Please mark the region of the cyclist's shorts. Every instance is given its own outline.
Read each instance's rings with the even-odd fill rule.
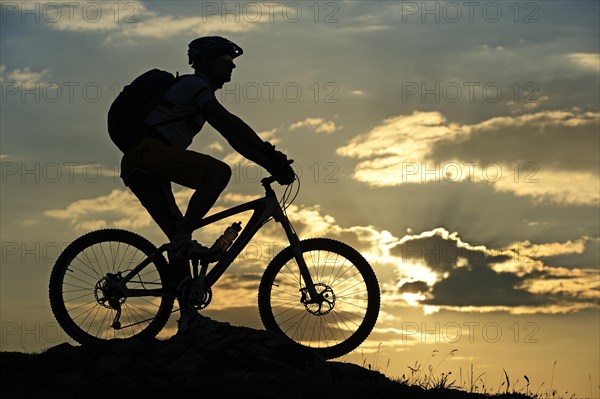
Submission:
[[[183,186],[195,189],[200,188],[203,181],[207,179],[210,168],[216,162],[220,161],[207,155],[173,146],[168,145],[156,139],[143,138],[140,143],[125,154],[121,163],[121,177],[124,181],[125,185],[129,186],[130,179],[135,179],[136,171],[146,173],[159,179],[174,182]]]

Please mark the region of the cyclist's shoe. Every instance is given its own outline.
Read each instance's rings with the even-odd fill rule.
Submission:
[[[173,239],[169,245],[168,252],[169,258],[173,260],[186,260],[194,257],[199,258],[212,252],[210,249],[200,244],[196,241],[191,239],[191,234],[177,234]]]

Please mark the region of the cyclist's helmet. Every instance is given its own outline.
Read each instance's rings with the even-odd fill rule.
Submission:
[[[219,36],[206,36],[208,37],[203,37],[193,40],[188,46],[188,52],[189,64],[193,66],[199,60],[207,56],[221,56],[228,55],[235,58],[243,54],[243,49],[231,41]]]

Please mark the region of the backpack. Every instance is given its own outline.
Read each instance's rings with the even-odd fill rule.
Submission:
[[[108,131],[111,139],[123,153],[137,143],[146,127],[142,122],[160,101],[169,88],[181,78],[189,75],[175,76],[168,72],[157,69],[152,69],[139,76],[123,89],[112,103],[108,113]],[[169,124],[187,118],[188,116],[162,122],[153,126]]]

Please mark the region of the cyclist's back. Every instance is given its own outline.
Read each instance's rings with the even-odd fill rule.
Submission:
[[[195,74],[181,77],[165,94],[156,107],[152,110],[144,121],[149,126],[160,124],[170,120],[177,121],[153,128],[158,134],[172,145],[182,148],[187,148],[192,142],[193,138],[202,128],[207,119],[199,111],[207,101],[215,99],[214,91],[210,86],[208,80],[200,71]]]

